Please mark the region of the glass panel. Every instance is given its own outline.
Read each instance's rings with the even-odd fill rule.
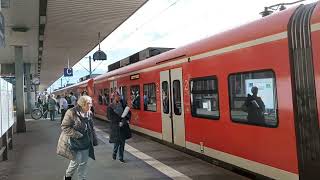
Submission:
[[[230,102],[231,116],[233,121],[238,122],[246,123],[256,125],[271,127],[275,127],[278,123],[277,116],[277,102],[276,91],[275,76],[273,72],[269,70],[270,71],[256,72],[242,73],[234,74],[229,76],[229,92]]]
[[[135,85],[137,86],[131,86],[130,91],[131,91],[131,95],[132,107],[134,109],[140,109],[140,89],[139,85]]]
[[[218,89],[217,84],[217,79],[213,77],[205,77],[203,78],[198,78],[191,80],[190,84],[191,94],[191,107],[192,116],[213,119],[218,119],[220,114],[219,113]]]
[[[181,93],[180,82],[179,80],[174,80],[173,83],[173,107],[175,115],[181,115],[182,111],[181,97]]]
[[[168,83],[167,81],[163,81],[162,84],[162,97],[163,109],[163,113],[168,114],[169,114],[169,92]]]
[[[144,102],[144,110],[147,111],[151,111],[156,112],[156,86],[153,82],[152,84],[145,84],[144,87],[144,98],[143,96]]]

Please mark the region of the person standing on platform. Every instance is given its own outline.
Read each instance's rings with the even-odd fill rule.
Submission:
[[[55,99],[54,99],[52,94],[48,96],[48,104],[47,102],[48,106],[48,110],[50,113],[50,120],[53,121],[54,121],[55,116],[56,106],[57,103]]]
[[[95,160],[94,148],[98,143],[96,135],[92,118],[92,114],[90,110],[92,103],[92,99],[88,96],[81,96],[77,102],[77,104],[74,108],[68,109],[62,122],[61,126],[62,130],[58,143],[57,150],[57,154],[71,160],[65,174],[64,179],[67,180],[71,180],[71,179],[77,169],[78,175],[78,180],[84,180],[88,179],[87,177],[88,161],[89,157]]]
[[[60,105],[61,115],[61,122],[62,124],[62,120],[64,119],[65,114],[68,109],[68,103],[65,97],[63,96],[61,96],[59,104]]]
[[[69,108],[72,108],[76,106],[77,99],[74,95],[73,92],[70,92],[70,98],[71,104],[69,104]]]
[[[119,152],[119,160],[125,164],[124,157],[123,153],[124,155],[125,140],[131,137],[131,132],[128,123],[130,117],[122,118],[121,116],[124,110],[124,108],[120,100],[120,94],[116,91],[115,91],[112,96],[112,102],[108,107],[107,112],[108,118],[111,122],[110,129],[111,127],[111,132],[109,142],[114,144],[112,159],[113,157],[114,161],[117,157],[118,150]]]

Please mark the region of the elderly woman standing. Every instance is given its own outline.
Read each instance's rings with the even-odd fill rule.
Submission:
[[[95,132],[92,118],[92,114],[90,110],[92,103],[92,99],[88,96],[81,96],[77,102],[77,105],[67,111],[61,125],[62,131],[59,140],[57,150],[57,154],[71,160],[65,174],[65,180],[70,180],[77,169],[78,169],[78,180],[87,180],[87,162],[89,157],[95,160],[94,150],[93,146],[97,146],[97,140]]]
[[[108,108],[107,111],[108,118],[111,122],[110,128],[111,128],[110,140],[109,141],[110,143],[114,143],[113,153],[112,157],[115,161],[119,149],[119,160],[124,163],[125,162],[123,158],[125,142],[126,139],[131,138],[131,134],[130,133],[130,137],[128,135],[127,128],[123,128],[128,126],[128,121],[131,117],[121,118],[121,116],[124,110],[123,104],[121,102],[120,96],[118,92],[117,91],[113,93],[112,102]]]

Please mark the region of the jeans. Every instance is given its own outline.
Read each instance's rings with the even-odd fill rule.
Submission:
[[[119,141],[116,143],[114,143],[113,154],[114,157],[116,157],[118,150],[119,148],[119,159],[123,159],[123,155],[124,151],[125,141]]]
[[[50,120],[53,121],[54,121],[55,115],[55,111],[53,110],[54,111],[50,111]]]
[[[76,159],[75,160],[71,160],[69,164],[68,168],[66,171],[66,177],[72,177],[76,170],[77,168],[78,170],[78,180],[86,180],[87,178],[87,170],[88,166],[87,164],[89,157],[89,149],[85,150],[83,150],[77,151],[76,155]]]

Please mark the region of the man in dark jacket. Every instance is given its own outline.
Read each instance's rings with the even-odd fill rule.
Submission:
[[[254,86],[255,87],[252,87],[251,91],[253,95],[248,94],[247,98],[243,106],[242,107],[243,111],[247,112],[248,113],[247,118],[248,122],[252,124],[260,125],[264,125],[265,123],[264,113],[265,111],[265,107],[264,103],[261,98],[257,96],[258,92],[258,88]]]
[[[124,128],[122,127],[128,126],[128,122],[125,118],[121,118],[122,112],[123,114],[124,108],[120,100],[120,96],[118,92],[114,92],[112,97],[113,101],[108,107],[107,112],[108,119],[111,121],[111,126],[110,124],[111,131],[109,143],[114,143],[113,156],[112,156],[114,160],[116,159],[118,150],[119,148],[119,160],[124,163],[123,156],[126,137],[126,133]]]

